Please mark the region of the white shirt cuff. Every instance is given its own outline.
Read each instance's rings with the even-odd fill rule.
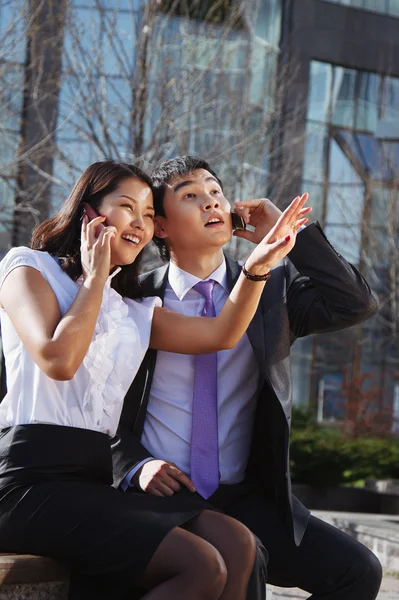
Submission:
[[[130,470],[126,476],[125,476],[120,485],[122,491],[126,491],[129,487],[134,487],[132,480],[137,471],[146,463],[155,459],[152,457],[150,457],[143,460]]]

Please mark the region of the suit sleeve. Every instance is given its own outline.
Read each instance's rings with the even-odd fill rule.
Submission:
[[[130,471],[131,471],[144,460],[154,458],[126,426],[120,425],[116,435],[111,441],[113,469],[113,478],[114,476],[113,487],[118,488]]]
[[[330,244],[318,223],[313,223],[298,235],[295,246],[289,255],[289,260],[286,264],[288,282],[287,293],[287,304],[291,331],[296,338],[311,334],[340,330],[357,324],[373,316],[378,310],[378,301],[368,284],[356,268],[345,260]]]

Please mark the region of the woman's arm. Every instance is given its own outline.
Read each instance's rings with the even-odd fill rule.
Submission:
[[[84,281],[67,313],[62,317],[57,299],[51,287],[39,271],[31,267],[24,266],[16,268],[6,277],[0,292],[0,302],[10,319],[19,337],[34,361],[45,374],[56,380],[68,380],[72,378],[81,364],[91,342],[102,299],[104,284],[109,274],[110,240],[114,233],[112,228],[105,228],[98,238],[94,238],[94,230],[101,219],[96,219],[88,224],[86,218],[82,227],[82,261],[84,272]]]
[[[202,317],[189,317],[161,308],[155,308],[151,332],[150,347],[161,350],[179,353],[193,354],[210,353],[234,347],[242,337],[254,315],[259,301],[264,288],[265,282],[248,280],[241,274],[219,316],[214,318]],[[296,234],[303,221],[303,212],[302,208],[307,199],[307,195],[295,199],[291,204],[281,215],[276,224],[258,245],[246,261],[246,269],[253,274],[262,274],[266,273],[288,254],[295,244]]]

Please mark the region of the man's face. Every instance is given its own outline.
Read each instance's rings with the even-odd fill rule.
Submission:
[[[175,178],[166,186],[164,201],[164,208],[166,217],[156,217],[155,233],[167,241],[172,252],[178,256],[180,252],[197,254],[219,249],[230,240],[232,234],[231,209],[229,202],[224,196],[218,181],[207,171],[203,169],[198,169],[187,175]]]

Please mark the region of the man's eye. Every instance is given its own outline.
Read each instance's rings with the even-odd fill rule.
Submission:
[[[190,199],[195,197],[195,194],[193,193],[189,193],[185,194],[183,198],[188,198]]]
[[[220,194],[221,193],[220,190],[214,189],[216,190],[212,190],[212,193],[216,194]]]

